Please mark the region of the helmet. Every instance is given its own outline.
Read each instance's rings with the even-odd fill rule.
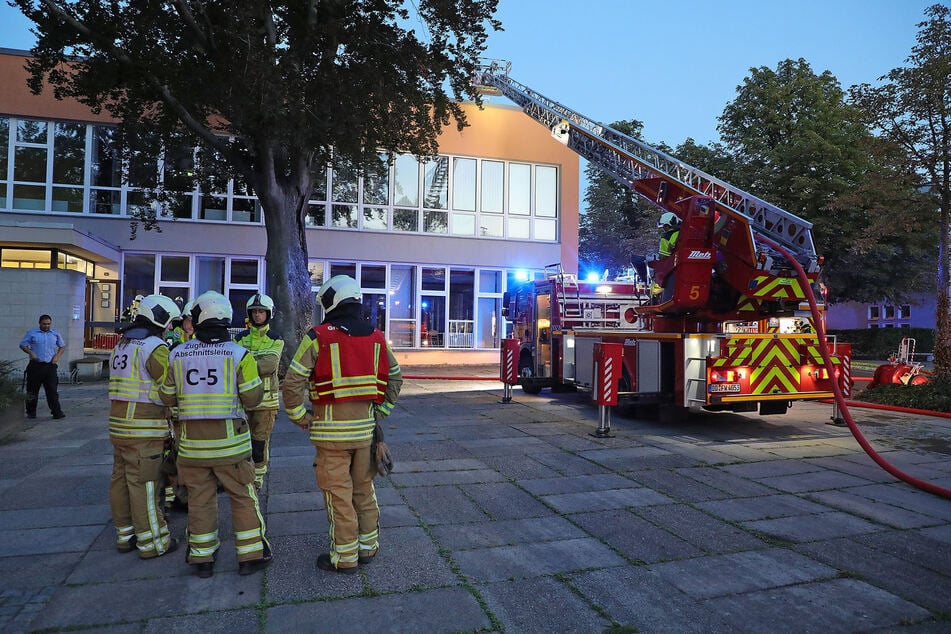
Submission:
[[[346,275],[337,275],[326,281],[320,288],[317,293],[317,302],[327,312],[331,312],[343,303],[358,303],[362,302],[362,295],[360,287],[354,279]]]
[[[249,319],[251,316],[251,311],[257,309],[263,310],[267,311],[267,317],[265,323],[270,320],[274,310],[274,301],[268,296],[262,293],[257,293],[247,300],[246,306]]]
[[[166,328],[173,320],[179,317],[181,313],[177,305],[172,299],[160,294],[155,294],[141,298],[137,312],[137,319],[143,319],[153,324],[162,328]]]
[[[672,212],[664,212],[660,217],[658,221],[658,227],[671,226],[676,226],[680,224],[680,220],[678,216]]]
[[[227,297],[215,291],[207,291],[194,300],[194,305],[192,311],[193,320],[196,326],[230,326],[233,312],[231,304]]]
[[[186,318],[192,319],[193,315],[192,314],[195,304],[195,299],[192,299],[185,303],[182,313],[183,318],[188,317]]]

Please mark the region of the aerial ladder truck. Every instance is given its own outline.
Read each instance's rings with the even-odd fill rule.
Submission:
[[[546,97],[509,77],[509,63],[495,61],[482,66],[472,81],[485,94],[506,96],[537,122],[551,130],[553,137],[648,201],[680,218],[679,236],[671,256],[649,260],[633,257],[632,268],[620,277],[589,282],[563,270],[559,263],[546,269],[545,277],[508,290],[503,299],[503,314],[512,324],[512,337],[506,345],[517,346],[517,379],[525,393],[593,386],[595,354],[602,343],[622,344],[622,367],[617,388],[624,398],[663,405],[671,412],[698,406],[710,410],[758,411],[762,414],[785,413],[792,401],[833,398],[833,381],[837,381],[845,394],[851,393],[850,345],[831,340],[833,373],[823,363],[807,294],[816,283],[822,260],[816,253],[809,222]]]

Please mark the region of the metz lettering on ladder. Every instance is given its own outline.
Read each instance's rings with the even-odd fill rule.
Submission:
[[[692,250],[686,259],[691,260],[712,260],[712,252],[703,250]]]

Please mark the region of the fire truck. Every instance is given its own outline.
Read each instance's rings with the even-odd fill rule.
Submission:
[[[663,405],[671,412],[699,406],[709,410],[757,411],[761,414],[784,414],[792,401],[833,398],[833,380],[849,395],[851,388],[850,345],[829,339],[834,367],[827,369],[820,354],[816,325],[823,315],[813,292],[823,259],[815,252],[810,223],[622,133],[571,110],[509,77],[510,64],[494,61],[481,67],[473,82],[486,94],[505,95],[537,122],[551,129],[553,137],[665,212],[673,212],[680,221],[679,236],[670,256],[658,258],[633,257],[630,269],[613,278],[585,281],[554,263],[541,278],[505,292],[502,315],[511,322],[512,336],[507,345],[517,346],[518,383],[527,394],[594,386],[595,354],[601,343],[623,345],[617,391],[626,399]]]

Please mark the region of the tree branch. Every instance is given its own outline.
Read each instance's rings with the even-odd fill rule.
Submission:
[[[200,27],[195,20],[193,15],[186,3],[181,0],[173,0],[173,4],[181,18],[194,34],[198,40],[199,45],[206,54],[210,53],[214,48],[214,42]]]

